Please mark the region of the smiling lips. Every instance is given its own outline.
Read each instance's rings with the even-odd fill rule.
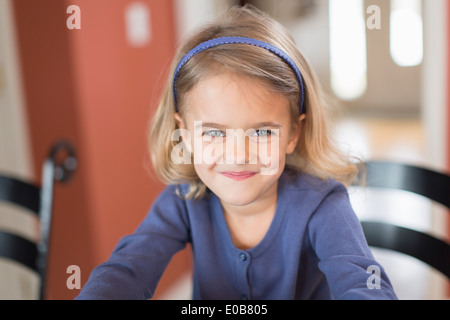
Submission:
[[[255,175],[257,172],[248,171],[245,171],[241,172],[224,172],[220,173],[227,177],[238,181],[247,179]]]

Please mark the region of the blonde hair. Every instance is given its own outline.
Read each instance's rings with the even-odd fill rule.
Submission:
[[[201,43],[218,37],[246,37],[265,41],[283,50],[294,60],[303,77],[305,96],[304,106],[306,115],[302,125],[299,140],[294,152],[286,156],[286,167],[311,174],[321,179],[332,178],[348,186],[352,182],[358,171],[357,165],[348,156],[343,154],[332,140],[329,130],[330,124],[325,111],[326,104],[325,95],[313,71],[304,57],[296,46],[293,39],[282,25],[252,6],[234,7],[225,12],[218,20],[199,29],[181,45],[173,60],[167,83],[150,126],[149,137],[150,154],[154,171],[158,178],[166,184],[176,184],[189,183],[189,189],[184,195],[185,199],[202,198],[207,188],[197,175],[193,164],[174,164],[171,159],[171,151],[177,143],[171,140],[172,133],[178,128],[175,119],[175,103],[173,95],[173,77],[177,63],[192,49]],[[299,125],[299,107],[300,91],[298,82],[292,69],[281,59],[265,49],[244,44],[232,44],[214,47],[197,54],[190,59],[179,72],[176,89],[179,114],[183,119],[187,111],[183,104],[184,97],[199,81],[209,75],[225,71],[251,78],[261,83],[270,90],[284,95],[289,100],[292,125]]]

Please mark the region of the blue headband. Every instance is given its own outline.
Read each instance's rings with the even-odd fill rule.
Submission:
[[[263,48],[275,54],[284,60],[294,72],[299,84],[300,92],[300,97],[299,114],[304,113],[304,89],[302,77],[300,72],[294,61],[282,50],[266,42],[251,38],[241,37],[221,37],[223,38],[218,38],[207,41],[200,44],[187,53],[178,64],[174,74],[173,85],[173,92],[175,103],[175,108],[178,112],[177,103],[177,97],[176,84],[180,70],[193,56],[212,47],[225,44],[247,44]]]

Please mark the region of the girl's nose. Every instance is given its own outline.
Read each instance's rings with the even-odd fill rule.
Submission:
[[[227,135],[225,150],[225,158],[227,164],[246,164],[250,163],[252,155],[251,148],[251,143],[248,136],[241,130],[235,130],[233,135]]]

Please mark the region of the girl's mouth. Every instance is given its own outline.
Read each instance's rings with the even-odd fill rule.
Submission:
[[[257,172],[248,171],[236,172],[231,171],[227,172],[222,172],[220,173],[227,177],[238,181],[247,179],[255,175]]]

